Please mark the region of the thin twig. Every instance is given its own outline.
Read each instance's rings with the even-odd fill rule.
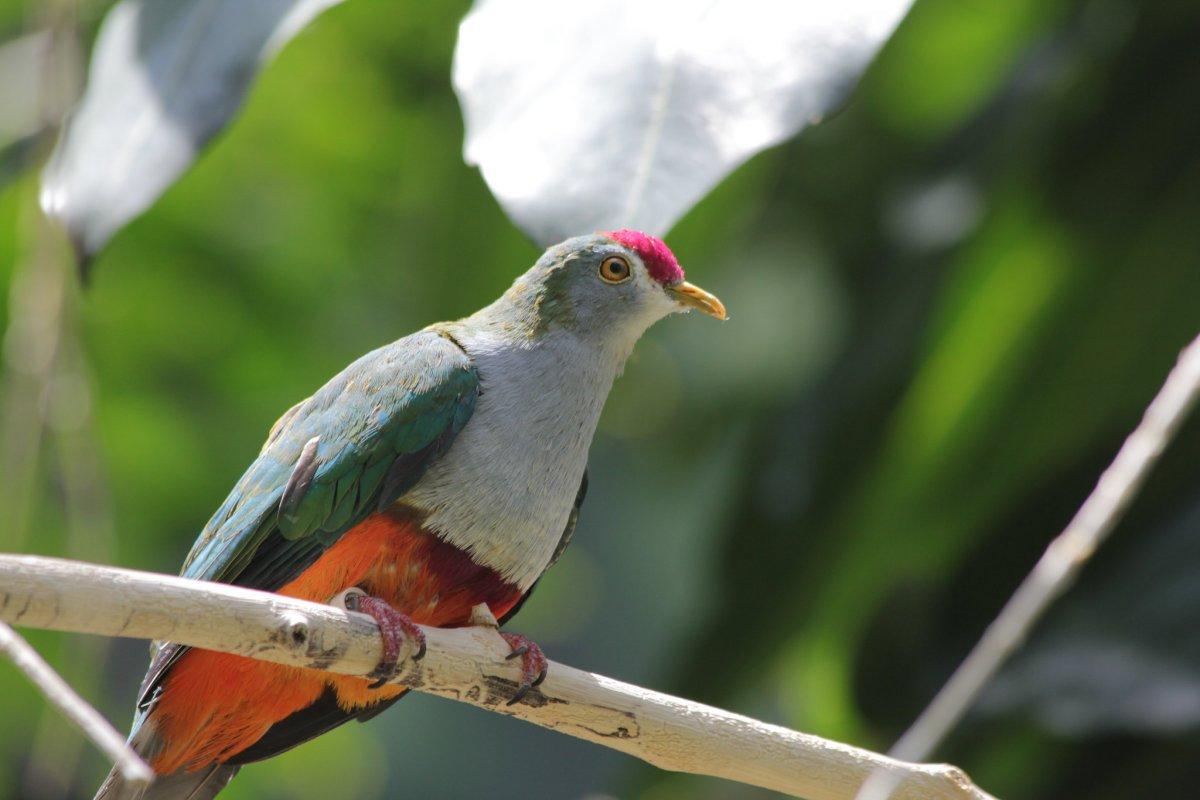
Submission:
[[[135,786],[148,785],[155,775],[150,768],[125,742],[124,738],[93,708],[77,694],[37,653],[34,649],[5,622],[0,622],[0,653],[7,655],[51,703],[84,732],[87,737],[118,766],[127,782]]]
[[[52,471],[66,529],[66,555],[71,558],[102,563],[112,561],[115,539],[108,490],[96,435],[92,381],[87,356],[79,337],[78,298],[73,296],[64,309],[55,378],[44,393],[47,444],[54,446],[45,466]],[[63,718],[47,705],[35,725],[21,781],[20,796],[36,796],[41,800],[68,800],[76,780],[84,743],[78,736],[68,735]],[[56,660],[47,649],[41,652],[59,665],[59,674],[83,696],[94,696],[100,685],[112,640],[94,638],[83,641],[59,641]],[[60,264],[66,278],[70,278],[71,264]]]
[[[392,682],[512,716],[633,755],[661,768],[720,777],[814,800],[849,800],[872,772],[879,768],[898,777],[897,796],[908,800],[992,800],[959,770],[950,766],[906,764],[879,754],[812,736],[554,663],[550,665],[547,679],[516,705],[506,706],[519,681],[520,664],[505,659],[511,650],[492,627],[478,626],[453,629],[424,628],[429,649],[420,663],[407,658]],[[171,641],[306,668],[363,676],[374,670],[382,654],[378,629],[371,617],[334,607],[231,586],[42,557],[0,555],[0,619],[32,627]]]
[[[957,670],[888,754],[897,759],[918,761],[927,759],[973,704],[984,687],[1019,646],[1053,601],[1071,586],[1082,568],[1115,527],[1200,395],[1200,336],[1185,348],[1143,416],[1067,527],[1056,537]],[[878,774],[865,784],[857,800],[883,800],[896,788],[888,775]]]

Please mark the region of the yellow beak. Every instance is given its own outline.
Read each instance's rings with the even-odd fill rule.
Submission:
[[[727,319],[726,309],[721,301],[713,295],[697,286],[687,282],[683,282],[666,288],[668,294],[687,309],[696,308],[709,315],[721,320]]]

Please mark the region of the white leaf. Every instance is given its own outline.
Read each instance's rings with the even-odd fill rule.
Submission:
[[[191,164],[206,142],[221,130],[241,105],[249,85],[262,65],[313,17],[341,0],[122,0],[107,15],[94,48],[86,93],[62,136],[42,179],[41,203],[46,213],[62,220],[84,258],[96,253],[120,227],[150,206]]]
[[[788,138],[826,114],[838,103],[909,7],[911,0],[844,0],[830,3],[795,0],[588,0],[480,0],[461,25],[454,63],[454,83],[466,118],[466,160],[480,166],[487,183],[511,217],[542,245],[592,230],[628,226],[661,235],[729,172],[759,151]]]

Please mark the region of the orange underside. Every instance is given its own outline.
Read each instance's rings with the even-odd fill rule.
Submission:
[[[193,649],[184,654],[166,677],[163,693],[149,719],[164,744],[150,765],[162,775],[182,768],[195,769],[231,758],[261,738],[274,723],[315,702],[329,685],[336,691],[339,704],[349,711],[403,694],[406,690],[391,685],[369,690],[367,680],[265,662],[229,654]],[[475,565],[464,552],[425,532],[410,514],[390,512],[374,515],[351,530],[298,577],[278,590],[280,594],[324,603],[347,587],[359,586],[369,594],[383,598],[418,623],[449,628],[467,623],[473,605],[487,603],[496,617],[502,617],[520,598],[520,591],[488,568]]]

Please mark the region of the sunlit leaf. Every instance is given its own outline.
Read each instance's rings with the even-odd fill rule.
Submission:
[[[561,2],[554,0],[481,0],[462,23],[454,64],[454,81],[466,118],[466,159],[480,166],[486,181],[512,219],[542,244],[596,229],[628,226],[662,234],[730,171],[760,150],[784,140],[828,113],[838,102],[908,8],[909,0],[852,0],[831,4],[719,0],[703,3],[676,0]]]
[[[241,104],[258,69],[317,14],[341,0],[259,0],[250,4],[233,0],[124,0],[110,11],[100,31],[92,58],[87,90],[43,176],[42,205],[47,213],[62,220],[84,259],[96,253],[120,227],[149,207],[192,163],[203,146],[222,129]]]

